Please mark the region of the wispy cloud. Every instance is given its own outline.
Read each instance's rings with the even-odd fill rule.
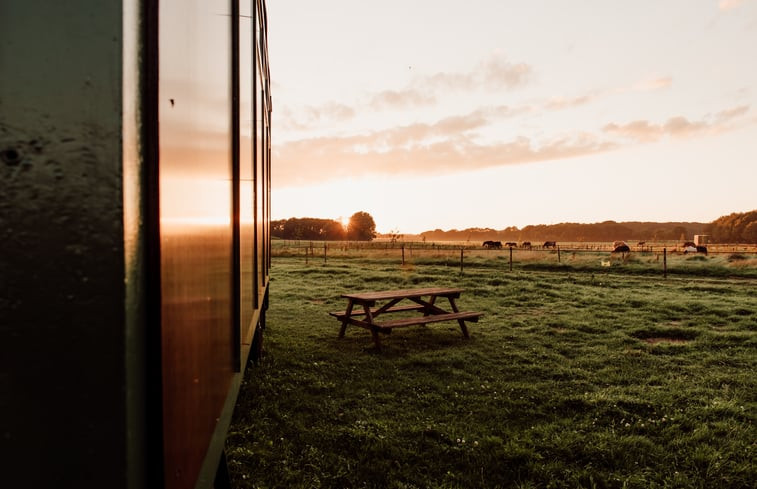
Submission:
[[[524,63],[510,63],[503,56],[494,54],[480,64],[478,72],[482,78],[484,85],[490,88],[498,89],[502,88],[509,89],[517,87],[526,84],[532,76],[532,68],[528,65]]]
[[[513,63],[509,61],[500,53],[494,53],[477,64],[473,70],[467,73],[447,72],[440,72],[419,78],[416,83],[429,90],[492,90],[513,89],[527,84],[533,76],[533,68],[525,63]]]
[[[746,114],[749,110],[749,105],[744,105],[730,109],[723,110],[717,113],[716,116],[719,121],[729,121],[735,118],[741,117]]]
[[[544,110],[562,110],[574,107],[585,105],[597,99],[599,95],[595,93],[587,94],[574,97],[555,97],[551,98],[541,105]]]
[[[406,89],[402,90],[386,90],[375,94],[370,97],[369,107],[377,110],[388,109],[410,109],[418,107],[432,105],[436,103],[436,97],[428,93],[413,89]]]
[[[719,133],[755,122],[745,119],[750,112],[749,106],[732,107],[694,121],[681,115],[671,117],[661,124],[646,120],[637,120],[623,124],[613,123],[606,124],[599,133],[582,131],[539,139],[522,136],[506,141],[482,143],[478,136],[479,130],[487,127],[497,119],[519,114],[521,109],[498,106],[479,109],[464,115],[445,118],[431,124],[417,123],[364,134],[303,139],[279,144],[274,149],[277,170],[274,176],[274,186],[303,184],[339,178],[373,175],[434,175],[467,171],[488,167],[565,159],[615,150],[633,144],[654,142],[666,138],[686,138]]]
[[[356,114],[356,109],[347,105],[333,102],[329,102],[319,106],[306,106],[297,111],[296,115],[289,107],[282,107],[280,114],[277,114],[277,121],[285,130],[305,130],[317,125],[327,123],[342,122],[354,118]]]
[[[656,76],[645,78],[620,88],[600,90],[601,89],[595,89],[580,95],[570,96],[556,96],[534,105],[534,111],[538,106],[541,110],[548,111],[565,110],[590,104],[604,98],[631,92],[649,92],[669,88],[673,81],[671,76]]]
[[[487,167],[562,159],[608,151],[617,147],[616,143],[603,140],[589,133],[579,133],[559,136],[539,141],[526,137],[518,137],[512,140],[485,144],[477,142],[476,130],[486,126],[492,117],[499,117],[510,113],[506,106],[490,109],[482,109],[463,116],[450,117],[431,124],[419,123],[361,135],[304,139],[278,145],[274,151],[277,164],[274,185],[303,183],[370,174],[434,175],[473,170]]]
[[[539,143],[525,137],[497,144],[481,145],[463,136],[406,147],[390,147],[385,150],[364,150],[376,144],[372,139],[363,145],[357,138],[321,138],[288,143],[278,148],[275,155],[277,163],[274,187],[286,181],[286,185],[309,183],[337,178],[382,174],[387,175],[439,175],[496,166],[562,159],[612,150],[617,144],[609,142],[602,142],[589,135],[577,135]]]
[[[731,123],[749,112],[749,106],[741,106],[721,111],[714,116],[697,121],[692,121],[682,116],[671,117],[664,123],[656,124],[646,120],[638,120],[623,124],[609,123],[602,128],[605,133],[644,143],[657,141],[667,137],[678,138],[685,138],[705,134],[713,134],[732,129]]]
[[[366,94],[362,101],[356,101],[352,106],[341,103],[331,102],[318,106],[306,106],[296,111],[287,107],[280,108],[275,114],[277,126],[283,129],[303,131],[317,127],[321,129],[324,123],[337,123],[351,120],[356,117],[365,109],[406,111],[436,105],[440,99],[440,94],[448,94],[452,91],[492,91],[516,89],[529,83],[535,71],[529,64],[509,62],[501,53],[494,53],[478,62],[470,72],[440,72],[418,77],[407,86],[399,89],[390,89]],[[489,116],[511,116],[518,114],[565,110],[590,104],[602,98],[623,92],[660,90],[672,86],[672,78],[668,76],[657,76],[643,79],[616,90],[592,90],[582,94],[570,96],[557,96],[536,101],[516,107],[500,107],[480,109]]]
[[[659,126],[655,126],[644,120],[638,120],[622,125],[612,123],[605,125],[603,129],[606,133],[612,134],[642,142],[649,142],[657,140],[661,137],[661,130]]]
[[[282,129],[303,131],[326,123],[347,121],[353,118],[362,110],[368,108],[374,110],[411,110],[416,108],[437,105],[439,92],[447,94],[451,91],[496,91],[504,89],[513,89],[528,83],[533,73],[532,67],[524,63],[512,63],[499,53],[495,53],[480,61],[471,72],[439,72],[434,74],[418,76],[410,85],[400,89],[389,89],[368,94],[362,102],[355,102],[354,106],[333,102],[317,106],[306,106],[296,111],[285,107],[276,112],[277,123]],[[585,100],[554,99],[550,108],[555,109],[557,104],[575,105]]]
[[[307,111],[309,118],[317,120],[334,120],[338,121],[350,119],[355,116],[355,111],[353,108],[346,105],[332,102],[319,107],[309,107]]]
[[[635,93],[642,98],[643,93],[669,89],[673,83],[672,76],[655,75],[627,83],[623,88],[597,89],[567,96],[546,97],[516,106],[496,105],[481,107],[466,114],[447,117],[434,122],[417,122],[354,135],[355,129],[342,131],[339,135],[305,138],[279,143],[273,147],[277,166],[273,182],[277,186],[375,174],[423,175],[459,172],[488,167],[572,158],[609,151],[635,144],[655,142],[667,138],[685,138],[719,133],[747,123],[745,118],[750,108],[746,105],[729,108],[695,119],[675,115],[662,122],[642,119],[625,122],[610,122],[599,129],[535,138],[524,135],[497,142],[483,141],[483,134],[491,138],[492,130],[503,119],[527,115],[538,115],[586,106],[604,98]],[[277,128],[304,130],[351,121],[365,110],[394,110],[401,114],[423,107],[436,105],[443,96],[455,91],[493,92],[516,89],[529,84],[535,72],[529,64],[511,62],[498,52],[479,62],[470,72],[441,72],[417,77],[405,87],[369,93],[353,106],[332,102],[317,106],[309,106],[295,112],[285,108],[278,114]],[[400,115],[398,120],[408,120],[407,116]]]

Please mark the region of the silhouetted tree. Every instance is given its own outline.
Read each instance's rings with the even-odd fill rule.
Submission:
[[[334,220],[328,220],[324,225],[324,240],[343,240],[346,236],[346,232],[341,222]]]
[[[350,217],[347,229],[347,236],[349,240],[364,241],[370,241],[374,239],[376,235],[376,226],[373,217],[367,212],[360,211],[355,213]]]
[[[403,238],[404,235],[399,233],[399,229],[393,229],[395,230],[390,230],[388,234],[390,239],[390,243],[395,243]]]

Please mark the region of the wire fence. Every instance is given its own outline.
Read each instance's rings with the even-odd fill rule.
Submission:
[[[675,242],[667,243],[638,244],[623,252],[613,252],[613,243],[564,243],[551,246],[538,245],[489,247],[463,242],[406,242],[374,241],[370,242],[277,240],[273,242],[272,257],[286,257],[300,259],[306,264],[325,264],[339,262],[355,263],[360,260],[380,261],[406,267],[430,264],[459,268],[460,273],[477,268],[495,269],[504,271],[523,270],[553,270],[602,272],[611,270],[621,273],[651,274],[666,277],[669,273],[678,274],[730,276],[757,278],[757,246],[734,244],[708,245],[707,252],[692,252]]]
[[[615,249],[613,242],[551,242],[555,245],[547,245],[541,242],[520,242],[511,244],[499,242],[500,246],[485,246],[480,242],[460,241],[428,242],[420,241],[394,241],[384,240],[362,241],[326,241],[304,240],[274,240],[273,246],[283,248],[297,247],[322,248],[325,244],[329,249],[352,250],[385,250],[396,249],[417,250],[444,250],[455,249],[490,251],[495,252],[509,249],[535,252],[544,251],[555,251],[559,248],[563,251],[602,251],[611,252]],[[627,242],[630,252],[661,252],[664,248],[671,252],[684,252],[691,244],[674,241],[645,241],[632,244]],[[753,254],[757,253],[757,244],[714,244],[710,243],[705,245],[708,253],[746,253]]]

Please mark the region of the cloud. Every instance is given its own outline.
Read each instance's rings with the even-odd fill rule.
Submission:
[[[314,110],[315,116],[320,119],[341,120],[345,120],[353,118],[355,115],[355,111],[353,108],[346,105],[331,102]]]
[[[640,80],[629,86],[613,89],[601,90],[595,89],[581,95],[571,97],[561,96],[552,97],[546,101],[539,104],[542,110],[549,111],[564,110],[589,104],[606,97],[631,92],[646,92],[668,88],[672,85],[672,78],[669,76],[653,77]]]
[[[692,122],[682,116],[678,116],[669,119],[665,124],[653,124],[645,120],[639,120],[628,123],[624,125],[618,125],[614,123],[608,124],[602,129],[607,133],[612,134],[644,143],[657,141],[666,137],[674,137],[683,138],[688,137],[711,130],[713,127],[705,122],[699,121]]]
[[[714,134],[756,122],[745,118],[750,112],[749,106],[739,106],[723,110],[698,120],[692,120],[680,115],[668,118],[664,123],[654,123],[647,120],[637,120],[623,124],[611,123],[604,126],[599,134],[580,132],[538,140],[526,137],[518,137],[508,141],[481,143],[478,138],[478,130],[487,127],[497,119],[508,117],[521,113],[522,108],[513,109],[506,106],[495,106],[476,110],[464,115],[445,118],[431,124],[419,123],[356,135],[313,138],[286,142],[273,147],[277,170],[274,174],[274,186],[282,187],[335,179],[372,175],[439,175],[498,166],[565,159],[615,150],[631,143],[650,143],[666,138],[688,138],[696,136]]]
[[[297,111],[297,116],[289,107],[283,107],[277,115],[277,121],[284,129],[291,130],[305,130],[317,125],[325,123],[342,122],[354,118],[356,114],[356,110],[348,105],[331,102],[318,106],[306,106]]]
[[[502,57],[498,55],[493,55],[479,64],[479,71],[485,85],[492,88],[498,89],[502,88],[509,89],[517,87],[526,84],[529,80],[532,74],[532,70],[530,66],[524,63],[512,63],[508,62]]]
[[[637,120],[624,125],[618,125],[614,123],[609,123],[603,127],[603,131],[608,133],[643,142],[651,142],[660,138],[660,130],[659,126],[653,126],[647,121],[641,120]]]
[[[417,83],[428,90],[491,90],[514,89],[527,84],[531,79],[533,72],[531,66],[525,63],[511,63],[499,53],[495,53],[478,63],[470,73],[453,73],[439,72],[429,76],[421,77]]]
[[[404,110],[435,105],[439,101],[436,92],[491,90],[512,89],[527,84],[533,71],[531,67],[524,63],[510,63],[500,53],[495,53],[480,61],[470,73],[441,72],[416,78],[411,85],[400,89],[390,89],[367,94],[367,98],[362,102],[357,102],[352,106],[334,102],[330,102],[317,106],[305,106],[295,111],[288,107],[277,110],[274,114],[278,127],[287,130],[303,131],[329,123],[343,122],[352,119],[362,110],[367,108],[373,110]]]
[[[704,134],[714,134],[732,129],[731,122],[747,114],[749,110],[749,106],[740,106],[731,109],[727,109],[717,113],[714,118],[705,118],[699,121],[692,121],[682,116],[671,117],[663,124],[653,124],[646,120],[638,120],[620,125],[613,122],[602,127],[604,132],[613,135],[643,143],[657,141],[667,137],[680,138],[686,138]]]
[[[718,6],[721,11],[726,11],[734,9],[738,7],[742,4],[744,0],[720,0]]]
[[[369,104],[370,107],[377,110],[381,110],[386,108],[393,109],[404,109],[432,105],[436,103],[436,99],[433,95],[413,89],[406,89],[404,90],[386,90],[373,95]]]
[[[749,105],[745,105],[721,111],[716,114],[716,118],[720,121],[728,121],[746,114],[749,110]]]
[[[287,186],[340,178],[370,175],[439,175],[497,166],[562,159],[608,151],[617,147],[616,143],[603,141],[591,134],[581,133],[537,141],[522,136],[510,141],[481,144],[476,141],[475,130],[488,125],[492,114],[508,113],[506,109],[500,107],[493,110],[479,110],[463,116],[447,118],[433,124],[415,124],[361,135],[304,139],[276,145],[274,153],[277,169],[274,175],[274,186]]]
[[[488,111],[484,109],[462,116],[454,116],[446,118],[436,123],[432,126],[437,133],[444,135],[452,135],[473,130],[483,126],[489,122]]]
[[[448,73],[440,72],[433,75],[427,76],[422,78],[420,83],[428,89],[435,90],[470,90],[474,88],[474,74]]]
[[[553,97],[543,104],[543,108],[546,110],[561,110],[588,104],[598,98],[598,95],[594,94],[588,94],[575,97]]]
[[[678,116],[669,119],[663,127],[663,131],[669,136],[683,138],[693,136],[697,134],[711,129],[715,129],[715,126],[702,121],[690,121],[684,117]]]

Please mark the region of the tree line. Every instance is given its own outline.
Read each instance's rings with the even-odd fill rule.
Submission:
[[[687,240],[692,239],[694,234],[705,234],[706,223],[688,222],[671,222],[665,223],[643,222],[624,222],[606,221],[599,223],[563,223],[547,225],[529,225],[520,229],[514,226],[499,230],[488,228],[473,228],[445,231],[438,229],[421,233],[423,239],[431,241],[477,241],[490,240],[523,242],[547,240],[577,242],[604,242],[621,240],[628,241],[640,241]]]
[[[709,234],[712,242],[727,243],[740,243],[757,244],[757,209],[752,211],[741,213],[734,213],[720,217],[705,227],[705,234]]]
[[[425,241],[480,241],[491,240],[520,242],[549,240],[575,242],[648,241],[691,240],[696,234],[708,234],[712,243],[757,243],[757,210],[731,214],[721,217],[710,223],[688,222],[624,222],[606,221],[599,223],[563,223],[548,225],[529,225],[522,228],[511,226],[501,230],[486,228],[475,228],[425,231],[419,235]],[[346,226],[337,220],[314,218],[291,218],[272,222],[272,236],[284,239],[337,241],[341,240],[370,241],[376,237],[376,226],[373,218],[369,213],[360,211],[352,215]]]
[[[336,241],[342,240],[361,241],[372,241],[376,236],[376,227],[374,219],[369,213],[361,211],[353,214],[345,226],[338,220],[318,218],[290,218],[271,222],[271,233],[273,237],[284,239],[299,240],[313,240]]]

